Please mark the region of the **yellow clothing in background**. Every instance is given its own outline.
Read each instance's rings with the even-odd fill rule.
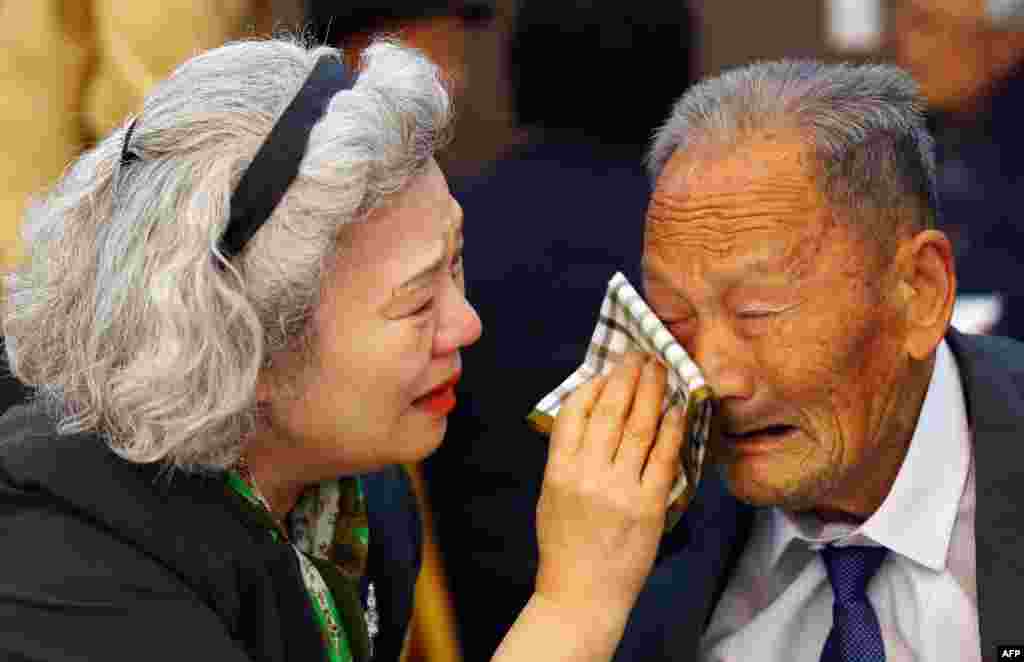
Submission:
[[[266,0],[164,0],[157,2],[121,0],[0,0],[0,25],[6,26],[0,38],[0,92],[4,99],[0,119],[0,180],[5,184],[0,199],[0,266],[11,264],[21,254],[16,233],[27,198],[50,186],[79,153],[134,112],[153,82],[167,76],[176,65],[198,52],[252,33],[263,21],[257,20],[261,14],[269,14]]]
[[[412,617],[407,635],[407,641],[401,662],[462,662],[462,657],[457,635],[457,627],[452,599],[448,590],[446,573],[437,540],[425,482],[420,465],[406,465],[405,468],[410,477],[421,515],[423,540],[422,563],[415,591]]]

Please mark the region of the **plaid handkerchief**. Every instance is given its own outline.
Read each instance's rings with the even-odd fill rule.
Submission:
[[[655,356],[667,368],[668,386],[662,408],[662,415],[672,406],[684,407],[685,414],[685,433],[687,437],[682,448],[681,471],[671,491],[667,530],[674,526],[685,510],[700,478],[712,417],[712,394],[698,367],[621,273],[616,273],[610,280],[606,296],[601,306],[599,319],[582,365],[554,390],[541,400],[527,418],[530,424],[543,434],[550,434],[554,419],[565,399],[583,383],[600,374],[608,374],[626,351],[637,351]]]

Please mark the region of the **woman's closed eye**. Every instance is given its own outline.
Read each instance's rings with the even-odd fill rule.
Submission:
[[[435,297],[431,297],[422,304],[411,313],[410,312],[409,317],[418,317],[427,313],[434,307]]]
[[[453,256],[451,265],[449,269],[452,277],[457,281],[461,275],[464,267],[463,256],[463,250],[461,246]],[[411,317],[418,317],[429,313],[434,307],[436,300],[436,296],[430,296],[411,312],[406,316]]]

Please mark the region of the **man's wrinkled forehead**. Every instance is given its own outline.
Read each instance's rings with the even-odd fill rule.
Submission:
[[[727,151],[702,149],[678,151],[670,158],[656,184],[647,213],[648,232],[681,232],[689,225],[698,230],[723,230],[731,232],[763,229],[775,223],[805,222],[824,202],[813,177],[814,165],[803,143],[795,140],[770,136],[765,139],[752,141]],[[665,224],[679,226],[672,229],[664,228]]]
[[[751,260],[793,273],[809,265],[827,226],[821,219],[828,214],[811,173],[811,166],[803,143],[786,136],[770,135],[726,151],[689,150],[673,154],[660,177],[648,208],[645,231],[645,262],[654,257],[671,262],[705,260],[721,264],[721,260],[733,260],[736,267]]]

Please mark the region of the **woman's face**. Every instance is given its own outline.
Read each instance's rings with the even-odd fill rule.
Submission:
[[[289,386],[274,387],[261,380],[260,394],[266,405],[272,437],[285,446],[304,449],[297,470],[310,481],[374,470],[392,464],[419,461],[438,447],[445,432],[447,414],[454,406],[453,380],[461,373],[460,349],[478,340],[482,323],[465,296],[462,268],[462,210],[450,194],[444,177],[433,160],[425,171],[410,181],[407,188],[361,222],[347,228],[335,265],[324,283],[321,302],[314,316],[313,352]]]

